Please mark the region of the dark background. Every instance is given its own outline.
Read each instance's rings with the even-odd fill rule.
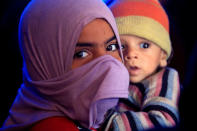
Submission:
[[[9,109],[12,104],[17,93],[18,87],[19,89],[21,82],[22,84],[22,58],[19,51],[18,42],[18,25],[20,16],[22,12],[26,5],[30,0],[3,0],[4,2],[3,4],[1,0],[0,9],[0,28],[1,34],[0,32],[1,60],[1,74],[0,101],[0,127],[1,127],[8,114]]]
[[[170,66],[178,70],[180,76],[180,80],[183,86],[180,99],[179,107],[181,119],[181,125],[177,128],[186,129],[192,129],[195,127],[194,116],[196,116],[196,112],[197,112],[195,103],[197,99],[197,95],[195,91],[195,87],[197,60],[197,20],[196,18],[197,14],[195,0],[160,0],[162,4],[169,16],[170,22],[170,32],[172,43],[174,50],[174,55],[169,66]],[[6,0],[6,2],[0,4],[0,18],[1,44],[1,74],[0,107],[0,127],[1,127],[8,114],[9,109],[13,102],[22,81],[22,57],[21,57],[18,45],[18,25],[20,16],[23,10],[27,4],[30,0]]]

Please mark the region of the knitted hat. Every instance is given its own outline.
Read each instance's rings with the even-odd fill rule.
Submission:
[[[163,49],[167,54],[167,58],[170,56],[171,52],[171,43],[169,33],[169,24],[168,17],[165,11],[157,0],[120,0],[110,7],[116,19],[117,24],[118,28],[120,34],[129,34],[144,38],[153,42]]]

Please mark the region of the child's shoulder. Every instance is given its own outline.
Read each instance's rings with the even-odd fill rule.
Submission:
[[[165,69],[164,70],[172,74],[177,75],[178,75],[178,71],[174,68],[170,67],[165,67]]]
[[[168,70],[174,72],[178,72],[175,68],[171,67],[167,67],[169,66],[165,67],[165,70]]]

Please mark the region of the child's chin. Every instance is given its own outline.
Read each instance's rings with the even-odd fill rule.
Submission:
[[[135,78],[131,77],[130,80],[131,83],[138,83],[142,81],[142,79]]]

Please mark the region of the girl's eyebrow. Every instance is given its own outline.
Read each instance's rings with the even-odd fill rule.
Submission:
[[[81,47],[92,47],[94,45],[90,43],[77,43],[76,46]]]
[[[115,35],[113,36],[104,43],[106,44],[115,39],[116,39],[116,36]]]
[[[79,47],[93,47],[95,45],[91,43],[81,42],[82,43],[77,43],[76,46]],[[110,38],[105,42],[103,43],[106,44],[107,44],[111,41],[117,38],[116,37],[115,35]]]

